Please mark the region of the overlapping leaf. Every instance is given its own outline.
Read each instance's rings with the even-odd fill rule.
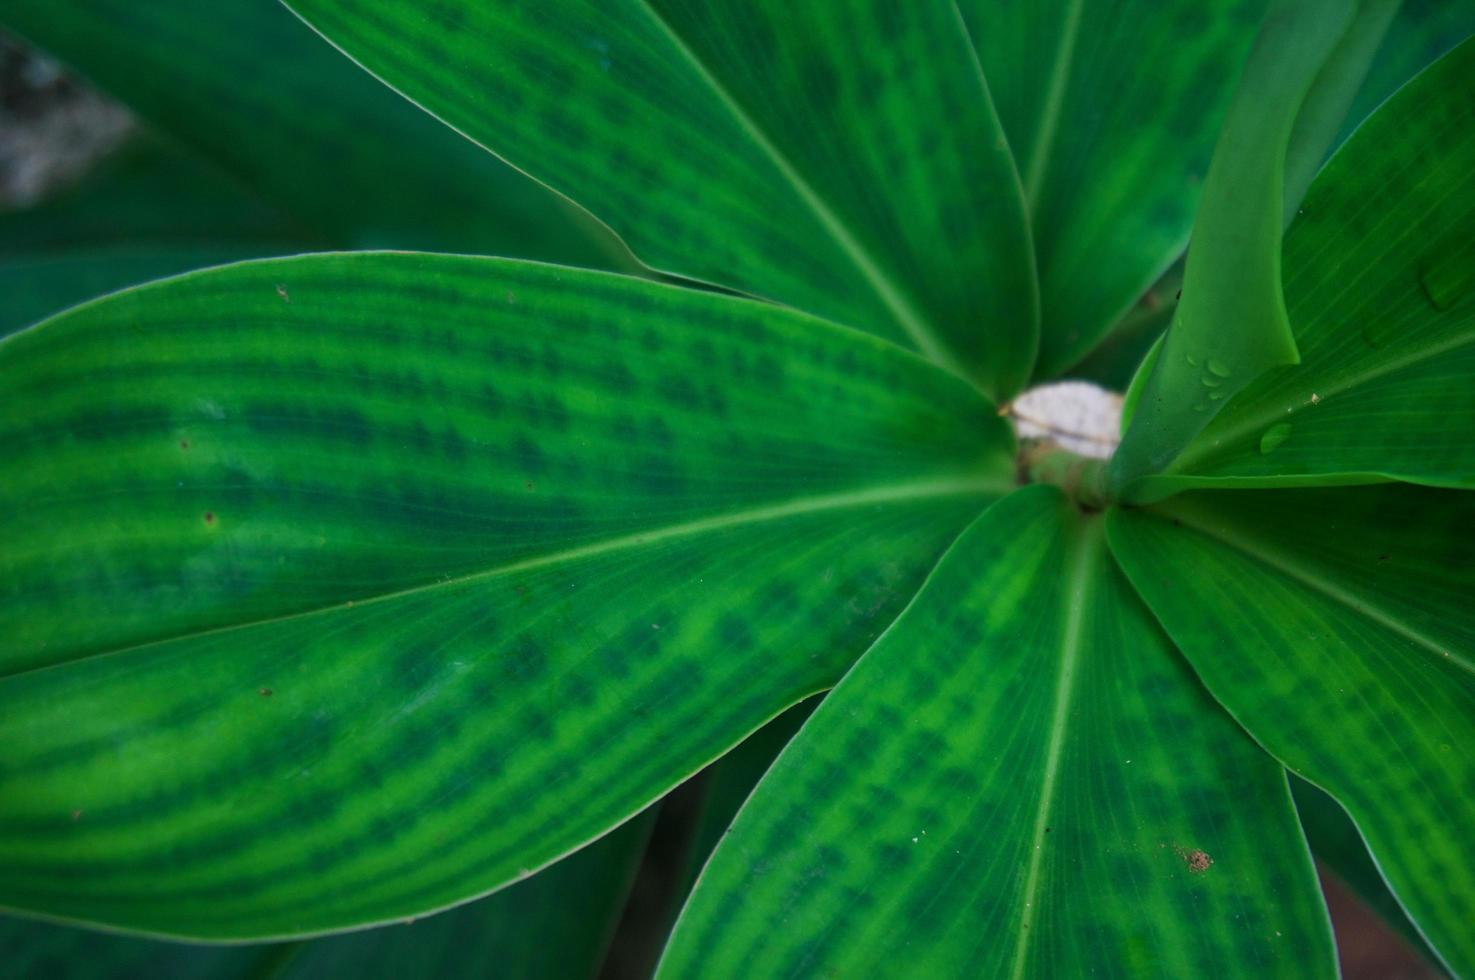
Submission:
[[[1040,269],[1042,325],[1037,379],[1058,375],[1089,351],[1183,250],[1202,183],[1233,86],[1267,4],[1264,0],[1199,0],[1100,2],[1055,0],[1020,3],[962,0],[962,8],[1023,175]]]
[[[742,289],[900,340],[980,381],[995,396],[1012,394],[1027,380],[1036,345],[1036,288],[1017,175],[963,27],[950,4],[790,3],[773,0],[695,5],[654,0],[563,0],[521,6],[458,0],[429,7],[407,0],[292,0],[291,6],[355,59],[461,131],[585,205],[623,234],[638,255],[661,269]]]
[[[1331,793],[1351,813],[1391,888],[1434,948],[1458,973],[1475,970],[1475,934],[1468,928],[1475,903],[1475,867],[1467,859],[1466,842],[1475,826],[1475,613],[1469,600],[1475,592],[1475,498],[1466,492],[1401,486],[1186,495],[1145,510],[1115,512],[1109,520],[1112,548],[1134,583],[1213,693],[1258,740],[1296,773]]]
[[[1083,518],[1052,487],[1022,490],[989,509],[954,545],[907,611],[832,692],[763,780],[704,873],[661,965],[667,977],[875,975],[919,976],[1240,975],[1248,977],[1334,975],[1331,938],[1282,772],[1207,696],[1105,554],[1100,518]]]
[[[529,879],[485,899],[424,920],[311,941],[259,946],[202,946],[111,935],[76,928],[15,919],[0,920],[0,955],[11,975],[73,980],[157,977],[184,980],[323,980],[334,977],[393,980],[499,977],[594,977],[652,822],[643,816]]]
[[[614,242],[539,186],[470,145],[368,77],[271,0],[150,0],[9,0],[0,11],[0,22],[64,61],[137,111],[146,121],[240,180],[243,186],[301,221],[308,229],[340,246],[418,248],[478,252],[604,267],[617,260]]]
[[[1145,499],[1196,485],[1268,486],[1398,479],[1448,486],[1469,486],[1475,479],[1475,385],[1475,180],[1475,41],[1466,41],[1404,88],[1355,134],[1316,180],[1285,240],[1285,291],[1303,363],[1263,377],[1235,397],[1162,476],[1144,481],[1137,492]]]
[[[893,615],[956,529],[1013,478],[1002,420],[967,384],[882,341],[762,304],[548,267],[452,257],[363,254],[248,263],[119,294],[8,338],[1,344],[0,625],[9,677],[0,682],[0,904],[160,933],[269,938],[402,917],[484,892],[564,853],[642,807],[783,707],[832,682]]]
[[[1318,158],[1335,132],[1334,107],[1345,107],[1339,87],[1350,97],[1357,82],[1341,62],[1345,45],[1366,49],[1361,23],[1370,7],[1384,23],[1383,3],[1352,0],[1284,0],[1273,4],[1250,55],[1215,150],[1201,206],[1195,220],[1193,249],[1186,262],[1182,300],[1141,385],[1132,420],[1108,471],[1111,486],[1118,494],[1142,477],[1162,471],[1223,407],[1227,400],[1270,369],[1299,360],[1283,296],[1281,249],[1288,167]]]

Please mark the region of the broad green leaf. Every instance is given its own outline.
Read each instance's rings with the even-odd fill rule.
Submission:
[[[1189,494],[1145,510],[1119,510],[1109,520],[1112,548],[1132,580],[1213,693],[1256,739],[1293,771],[1333,795],[1351,814],[1390,887],[1436,951],[1458,973],[1475,971],[1475,932],[1469,928],[1475,901],[1475,864],[1469,862],[1467,841],[1475,831],[1475,616],[1469,597],[1475,593],[1475,494],[1396,485],[1380,487]]]
[[[537,977],[594,978],[650,828],[649,817],[641,817],[536,875],[487,898],[422,920],[309,941],[258,946],[204,946],[127,937],[20,919],[0,919],[0,955],[8,975],[63,980],[120,980],[124,978],[178,978],[184,980],[326,980],[333,978],[401,980],[436,980],[440,978]]]
[[[1038,380],[1061,374],[1088,352],[1180,255],[1188,237],[1203,180],[1235,80],[1267,4],[1265,0],[1036,0],[1002,3],[995,0],[959,0],[1023,176],[1039,264],[1042,320]]]
[[[1435,963],[1437,959],[1388,888],[1371,857],[1357,828],[1340,805],[1324,792],[1299,777],[1291,777],[1291,787],[1299,818],[1313,853],[1321,865],[1323,874],[1331,873],[1353,892],[1430,964]]]
[[[1208,697],[1106,555],[1100,516],[1082,518],[1055,488],[1032,486],[991,507],[953,546],[910,607],[826,699],[769,771],[704,872],[662,962],[663,977],[1214,975],[1256,977],[1336,975],[1330,932],[1282,771]]]
[[[1359,0],[1276,0],[1251,51],[1215,149],[1194,226],[1193,245],[1186,262],[1182,296],[1151,373],[1147,376],[1134,417],[1112,462],[1108,477],[1115,492],[1167,466],[1232,396],[1270,368],[1296,362],[1298,355],[1286,311],[1280,270],[1287,153],[1305,156],[1309,148],[1297,139],[1297,122],[1305,107],[1313,114],[1312,128],[1321,131],[1329,97],[1319,95],[1318,80],[1350,28],[1359,41]]]
[[[966,33],[952,4],[734,0],[699,5],[666,0],[547,0],[533,5],[450,0],[429,7],[413,0],[288,0],[290,6],[368,69],[463,133],[580,202],[613,226],[645,261],[662,270],[741,289],[912,345],[933,359],[975,379],[994,397],[1008,397],[1028,379],[1037,341],[1037,290],[1017,174]]]
[[[1402,480],[1453,487],[1475,483],[1475,384],[1475,181],[1475,40],[1465,42],[1403,89],[1354,134],[1317,179],[1285,241],[1286,297],[1303,363],[1265,376],[1235,397],[1162,476],[1144,481],[1136,493],[1144,500],[1198,485],[1273,486]]]
[[[0,666],[0,905],[167,935],[246,939],[294,935],[400,918],[483,893],[560,856],[636,812],[783,708],[832,683],[896,613],[956,531],[1013,482],[1010,440],[993,407],[964,382],[879,339],[764,304],[600,274],[499,260],[408,254],[355,254],[243,263],[117,294],[0,340]]]
[[[313,232],[342,246],[416,248],[480,252],[587,265],[608,265],[616,261],[615,244],[544,189],[467,143],[366,76],[272,0],[149,0],[5,0],[0,23],[53,54],[137,111],[146,121],[240,180],[243,186],[298,219]]]

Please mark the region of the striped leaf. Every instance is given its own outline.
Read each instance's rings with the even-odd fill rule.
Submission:
[[[1285,241],[1286,297],[1303,363],[1266,376],[1235,397],[1162,476],[1142,483],[1144,499],[1193,486],[1273,486],[1366,482],[1390,478],[1446,486],[1475,485],[1475,442],[1470,436],[1475,407],[1475,237],[1475,48],[1467,40],[1398,93],[1352,137],[1317,179]]]
[[[470,145],[362,73],[273,0],[149,0],[5,0],[0,23],[54,55],[130,107],[157,130],[235,178],[244,189],[281,208],[318,237],[344,248],[433,248],[604,266],[618,261],[617,243],[540,186]]]
[[[111,980],[152,977],[186,980],[348,980],[438,980],[448,978],[522,977],[594,978],[652,822],[643,816],[531,878],[480,901],[423,920],[316,940],[255,946],[205,946],[135,938],[18,919],[0,920],[0,950],[8,975],[63,980]]]
[[[1334,796],[1351,814],[1388,883],[1432,946],[1458,974],[1475,973],[1475,933],[1468,927],[1475,904],[1475,866],[1468,862],[1466,841],[1475,830],[1475,615],[1469,599],[1475,592],[1475,497],[1465,492],[1401,486],[1186,495],[1145,510],[1121,510],[1110,517],[1111,546],[1138,589],[1215,695],[1259,742],[1297,773]]]
[[[289,0],[291,6],[354,59],[458,130],[575,199],[612,225],[644,260],[663,270],[744,290],[901,341],[977,380],[992,395],[1006,398],[1026,382],[1036,351],[1037,294],[1018,178],[963,25],[953,4],[735,0],[697,5],[666,0],[547,0],[533,5],[453,0],[429,6],[410,0]]]
[[[1021,490],[985,512],[949,551],[914,602],[826,699],[765,777],[703,874],[662,962],[663,977],[956,976],[1335,976],[1331,936],[1281,768],[1248,740],[1204,692],[1105,553],[1100,516],[1082,518],[1053,487]]]
[[[1038,259],[1041,288],[1041,337],[1036,379],[1059,375],[1087,353],[1184,249],[1214,144],[1237,76],[1267,4],[1266,0],[1091,0],[1036,0],[1008,3],[991,0],[959,0],[1022,173]]]
[[[245,263],[120,293],[0,341],[0,667],[0,905],[159,934],[224,938],[282,937],[395,919],[467,899],[531,872],[636,812],[786,706],[832,683],[894,615],[955,532],[1013,481],[1009,436],[992,407],[964,382],[876,338],[762,304],[598,274],[496,260],[407,254],[351,254]]]

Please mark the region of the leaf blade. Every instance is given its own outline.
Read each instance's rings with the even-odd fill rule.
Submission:
[[[1411,82],[1359,129],[1318,178],[1286,240],[1287,298],[1304,358],[1302,365],[1266,376],[1236,397],[1162,477],[1143,482],[1145,495],[1156,496],[1200,485],[1274,486],[1400,480],[1447,486],[1467,486],[1475,470],[1465,421],[1475,409],[1466,381],[1475,370],[1475,311],[1465,270],[1475,267],[1467,245],[1475,231],[1475,198],[1465,177],[1475,162],[1470,95],[1475,89],[1475,44],[1467,40]],[[1278,426],[1284,437],[1266,444],[1267,433]]]
[[[1098,519],[1082,519],[1054,488],[1032,486],[994,505],[960,537],[911,606],[826,699],[765,777],[704,872],[664,959],[660,976],[807,975],[885,967],[909,975],[1076,975],[1089,969],[1188,975],[1202,961],[1225,973],[1304,975],[1308,967],[1334,973],[1330,936],[1281,770],[1210,703],[1104,553]],[[1282,938],[1262,927],[1272,914]]]
[[[1438,953],[1458,972],[1473,962],[1465,915],[1475,893],[1475,877],[1458,856],[1460,837],[1475,821],[1467,789],[1475,764],[1470,755],[1475,688],[1471,641],[1475,633],[1467,600],[1471,574],[1467,539],[1454,530],[1469,525],[1471,504],[1466,493],[1396,486],[1284,491],[1273,494],[1188,494],[1145,511],[1119,511],[1110,522],[1111,546],[1131,579],[1214,694],[1288,768],[1326,790],[1350,812],[1394,893]],[[1187,561],[1196,569],[1190,578],[1178,573]],[[1404,778],[1418,785],[1417,793],[1404,790]]]
[[[1025,381],[1034,353],[1038,301],[1017,178],[966,37],[948,4],[878,8],[853,2],[796,8],[776,1],[703,7],[643,0],[606,4],[566,0],[532,9],[493,8],[461,0],[428,13],[412,3],[366,4],[350,0],[293,0],[292,8],[364,65],[463,133],[581,202],[626,237],[638,255],[663,271],[741,289],[903,342],[979,381],[992,396],[1010,393]]]
[[[572,849],[636,812],[783,707],[829,684],[898,608],[953,533],[1012,480],[1008,432],[990,405],[965,383],[882,341],[764,304],[536,264],[413,254],[348,254],[243,263],[117,294],[0,341],[4,382],[3,587],[8,677],[0,680],[7,754],[0,762],[0,903],[147,932],[219,938],[275,938],[399,918],[485,892]],[[736,609],[767,610],[750,625]]]

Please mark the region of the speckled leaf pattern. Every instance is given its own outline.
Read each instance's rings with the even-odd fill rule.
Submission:
[[[1475,867],[1468,859],[1468,842],[1475,830],[1475,616],[1470,600],[1475,593],[1475,496],[1457,491],[1400,486],[1187,494],[1145,510],[1118,511],[1110,518],[1111,544],[1127,573],[1213,693],[1257,740],[1295,772],[1332,794],[1352,815],[1389,884],[1436,951],[1460,974],[1475,972]]]
[[[1285,290],[1303,363],[1266,376],[1236,396],[1173,465],[1167,476],[1147,482],[1151,494],[1197,485],[1265,486],[1369,481],[1390,478],[1447,486],[1475,486],[1475,384],[1475,180],[1475,44],[1474,40],[1463,43],[1403,89],[1353,136],[1317,179],[1285,240]]]
[[[54,55],[136,111],[149,124],[239,181],[242,188],[283,209],[329,245],[363,248],[424,248],[514,256],[590,266],[618,262],[616,242],[543,188],[470,145],[357,69],[273,0],[148,0],[5,0],[0,23]]]
[[[7,976],[68,980],[121,980],[135,977],[171,980],[319,980],[338,977],[362,980],[415,980],[558,977],[573,980],[595,976],[652,823],[645,815],[527,880],[487,898],[423,920],[304,942],[248,946],[204,946],[136,938],[13,918],[0,920],[0,954]]]
[[[956,531],[1012,482],[1009,438],[993,407],[964,382],[879,339],[764,304],[592,273],[492,259],[359,253],[245,263],[117,294],[0,341],[0,636],[0,744],[0,905],[169,935],[263,938],[301,934],[418,914],[490,890],[571,850],[640,809],[786,706],[832,683],[899,610]]]
[[[996,398],[1011,395],[1027,381],[1036,348],[1036,286],[1018,179],[974,54],[953,4],[859,0],[796,4],[781,0],[731,0],[702,4],[649,0],[548,0],[530,5],[453,0],[430,6],[406,0],[292,0],[290,5],[356,60],[462,132],[584,205],[622,234],[639,256],[657,268],[757,294],[907,343],[978,381]]]
[[[1330,102],[1345,106],[1330,89],[1340,83],[1352,92],[1361,74],[1334,70],[1345,42],[1361,46],[1363,15],[1385,22],[1384,4],[1354,0],[1275,0],[1251,51],[1217,144],[1194,225],[1192,248],[1186,259],[1182,296],[1137,398],[1135,412],[1109,467],[1111,492],[1121,494],[1140,478],[1162,472],[1232,397],[1265,372],[1299,359],[1286,308],[1282,283],[1282,243],[1290,165],[1322,152],[1306,141],[1307,128],[1330,142],[1336,129],[1325,124]]]
[[[959,0],[1024,179],[1039,267],[1042,319],[1038,379],[1059,375],[1086,354],[1184,249],[1215,141],[1233,88],[1268,2],[1261,0],[1045,0],[1003,3],[992,0]]]
[[[961,976],[1334,976],[1336,971],[1325,914],[1281,768],[1250,741],[1205,693],[1105,553],[1101,516],[1082,518],[1054,488],[1035,486],[996,503],[954,544],[909,608],[826,699],[762,782],[705,871],[663,960],[661,977]]]

